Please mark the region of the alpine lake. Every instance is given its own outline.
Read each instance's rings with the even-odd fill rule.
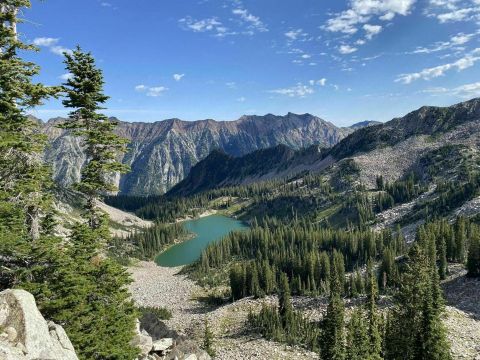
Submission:
[[[247,225],[241,221],[221,215],[212,215],[182,222],[186,230],[194,235],[192,238],[184,242],[174,245],[156,257],[155,261],[159,266],[168,267],[174,267],[188,265],[196,261],[200,258],[202,251],[210,244],[218,241],[233,231],[239,231],[248,229]]]

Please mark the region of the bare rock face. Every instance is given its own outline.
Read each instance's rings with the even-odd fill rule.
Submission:
[[[295,149],[316,145],[327,147],[334,145],[354,130],[349,128],[339,128],[330,123],[310,114],[297,115],[289,113],[285,116],[266,115],[262,116],[244,116],[235,121],[223,121],[205,120],[189,122],[176,119],[166,120],[153,123],[135,123],[119,122],[117,133],[130,141],[128,153],[122,158],[122,162],[131,166],[131,172],[116,179],[122,193],[126,194],[145,195],[162,194],[186,177],[193,166],[203,159],[214,149],[221,149],[231,156],[241,156],[256,150],[263,149],[283,144]],[[48,137],[50,144],[45,155],[46,161],[52,165],[55,180],[62,186],[67,186],[78,181],[80,177],[80,171],[86,160],[81,142],[67,131],[61,130],[57,126],[65,120],[60,118],[51,120],[44,124],[42,130]]]
[[[78,360],[74,348],[62,327],[51,322],[47,323],[37,308],[33,295],[23,290],[6,290],[0,293],[0,359],[7,360]]]

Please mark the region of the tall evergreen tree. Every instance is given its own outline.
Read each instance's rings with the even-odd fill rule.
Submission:
[[[97,112],[108,98],[103,93],[103,76],[101,70],[96,68],[93,56],[78,48],[71,54],[66,53],[66,68],[72,76],[63,87],[66,94],[65,106],[73,108],[69,119],[63,126],[82,138],[86,147],[87,162],[82,171],[81,181],[76,188],[85,195],[87,200],[84,206],[86,224],[79,224],[74,228],[71,238],[72,248],[70,256],[77,265],[75,276],[82,280],[65,287],[78,304],[70,309],[61,303],[57,304],[58,308],[52,314],[53,318],[67,317],[66,328],[83,359],[96,358],[103,359],[108,358],[108,351],[114,353],[116,359],[132,359],[138,351],[129,344],[134,334],[136,313],[127,289],[130,279],[124,268],[114,261],[104,257],[105,246],[111,239],[108,216],[98,209],[98,201],[102,193],[115,190],[111,176],[117,172],[127,171],[126,167],[117,161],[117,157],[121,151],[125,150],[125,141],[113,133],[116,124]]]
[[[445,331],[441,318],[443,311],[443,306],[441,291],[439,285],[439,278],[438,271],[434,262],[437,257],[432,247],[433,240],[416,244],[411,248],[406,266],[406,270],[402,277],[400,289],[395,299],[395,304],[390,313],[388,324],[386,342],[386,360],[404,360],[431,359],[446,360],[450,359],[450,350]]]
[[[466,235],[465,220],[463,217],[459,217],[457,220],[455,228],[455,260],[461,263],[464,263],[465,259],[465,255],[466,249],[465,251],[466,243]]]
[[[333,266],[331,275],[332,280],[330,300],[325,316],[322,322],[322,326],[320,340],[320,349],[321,357],[325,359],[342,360],[345,358],[345,345],[344,304],[340,294],[342,290],[339,284],[339,277],[337,273],[337,267]]]
[[[279,294],[278,292],[279,300],[279,312],[282,323],[284,328],[288,328],[291,324],[293,319],[293,308],[291,303],[290,290],[288,279],[287,275],[283,272],[280,277],[279,286]]]
[[[382,337],[380,329],[380,319],[377,308],[377,303],[378,293],[376,276],[373,268],[373,264],[369,261],[369,271],[367,291],[367,321],[369,352],[368,360],[378,360],[382,359],[381,355],[382,351]]]
[[[27,110],[36,106],[41,105],[43,100],[58,93],[58,89],[33,82],[33,77],[39,73],[39,67],[33,63],[23,60],[18,53],[25,51],[32,51],[36,48],[22,42],[17,33],[17,25],[20,21],[18,14],[22,9],[30,7],[30,0],[2,0],[0,10],[0,183],[0,200],[9,203],[21,211],[27,235],[32,240],[37,240],[41,233],[41,216],[49,202],[49,197],[46,191],[46,185],[50,184],[50,175],[48,169],[42,162],[42,155],[45,145],[46,138],[38,133],[38,123],[27,115]]]
[[[347,341],[346,360],[364,360],[369,359],[370,352],[369,345],[369,340],[368,331],[364,315],[360,308],[357,308],[352,314],[351,318],[348,325]]]
[[[469,250],[468,254],[467,267],[469,277],[480,277],[480,233],[477,227],[472,227]]]
[[[84,52],[78,47],[71,54],[65,53],[66,70],[72,75],[63,86],[66,98],[63,102],[64,106],[75,109],[70,113],[69,119],[61,126],[66,129],[72,129],[75,134],[83,138],[86,149],[87,163],[82,170],[80,183],[76,186],[79,191],[85,194],[87,199],[86,208],[89,226],[94,229],[100,227],[100,214],[97,207],[97,202],[102,194],[116,190],[111,177],[116,173],[123,173],[128,171],[128,167],[117,160],[118,154],[125,151],[126,140],[119,137],[113,131],[118,123],[99,113],[108,98],[103,92],[104,81],[102,71],[96,67],[95,61],[92,55]]]

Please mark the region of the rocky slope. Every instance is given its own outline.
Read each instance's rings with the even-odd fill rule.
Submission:
[[[121,192],[125,194],[150,195],[163,193],[184,178],[195,164],[207,156],[212,150],[217,148],[232,156],[241,156],[256,150],[283,144],[295,149],[307,147],[314,144],[329,147],[337,143],[354,130],[350,128],[339,128],[321,118],[308,114],[298,115],[290,113],[285,116],[266,115],[262,116],[244,116],[235,121],[222,121],[206,120],[190,122],[174,119],[151,123],[129,123],[119,121],[117,133],[130,141],[129,152],[121,159],[132,168],[131,172],[117,179]],[[56,127],[63,119],[55,118],[42,125],[42,130],[48,137],[50,144],[45,156],[47,161],[52,164],[55,179],[61,186],[67,186],[78,180],[85,158],[80,141],[67,132]]]
[[[306,149],[296,151],[285,145],[279,145],[274,147],[266,149],[258,150],[241,157],[233,157],[220,150],[215,150],[191,169],[187,177],[169,191],[169,195],[184,196],[219,187],[243,184],[266,180],[270,177],[277,177],[281,174],[287,175],[287,173],[294,174],[301,170],[294,165],[299,164],[307,165],[309,161],[318,159],[323,150],[316,146],[312,146]]]
[[[197,285],[181,272],[182,268],[164,268],[148,262],[141,262],[129,269],[134,280],[130,287],[134,301],[141,306],[166,307],[172,311],[173,316],[167,323],[169,327],[201,343],[204,318],[208,319],[215,334],[216,359],[318,359],[318,355],[306,350],[266,340],[255,334],[246,323],[249,310],[258,311],[265,302],[273,305],[278,301],[274,295],[261,299],[248,298],[216,307],[209,306],[199,300],[205,295],[204,290]],[[449,278],[442,283],[446,298],[446,315],[444,319],[452,346],[452,359],[457,360],[480,360],[480,284],[478,280],[466,278],[462,265],[451,265]],[[324,297],[310,297],[294,296],[291,301],[297,310],[302,310],[309,319],[317,321],[322,318],[329,300]],[[358,306],[358,300],[347,300],[347,315],[354,304]],[[389,301],[381,302],[382,306],[387,306]]]
[[[328,173],[333,166],[351,158],[360,169],[360,182],[370,188],[374,188],[376,176],[382,174],[387,181],[395,181],[413,170],[420,174],[425,172],[431,158],[440,157],[446,158],[452,154],[447,153],[443,154],[442,150],[454,146],[469,150],[468,157],[475,157],[480,151],[480,98],[448,107],[423,107],[406,115],[383,124],[369,122],[359,123],[360,128],[329,149],[320,150],[310,149],[299,150],[276,148],[255,152],[239,158],[235,158],[213,154],[193,168],[190,175],[171,190],[172,194],[188,195],[199,191],[223,186],[291,176],[305,172],[320,173]],[[459,163],[443,164],[450,170]],[[214,166],[214,161],[221,166]]]

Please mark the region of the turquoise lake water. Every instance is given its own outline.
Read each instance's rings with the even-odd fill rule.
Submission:
[[[173,267],[191,264],[200,258],[202,251],[211,243],[219,240],[228,235],[231,231],[244,230],[248,228],[243,222],[221,215],[212,215],[210,216],[194,220],[184,221],[183,226],[190,232],[196,236],[192,239],[176,245],[170,248],[156,257],[155,261],[158,265],[166,267]]]

